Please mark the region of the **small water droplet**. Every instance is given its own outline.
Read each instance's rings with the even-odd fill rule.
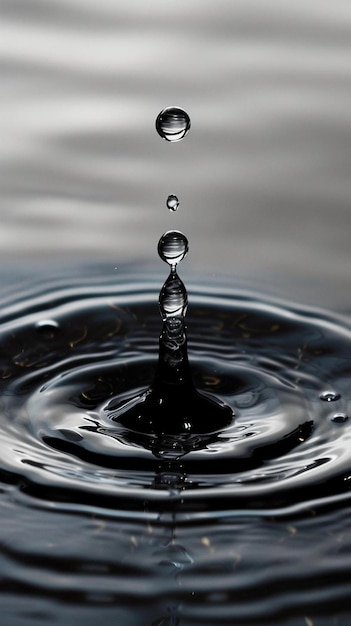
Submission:
[[[182,109],[178,107],[172,106],[164,109],[160,112],[156,119],[156,130],[161,137],[170,142],[176,142],[182,140],[189,131],[191,124],[189,115]]]
[[[188,241],[185,235],[179,231],[168,231],[161,236],[158,245],[158,252],[161,259],[167,263],[174,269],[178,263],[182,261],[186,255],[189,248]]]
[[[179,207],[179,201],[177,196],[173,194],[170,194],[167,199],[167,203],[166,201],[167,207],[168,209],[173,212],[177,211]]]
[[[46,339],[50,339],[54,338],[57,334],[60,328],[59,324],[55,320],[45,319],[46,320],[41,320],[36,323],[35,327],[37,331],[42,337]]]
[[[349,416],[344,413],[337,413],[333,415],[331,419],[334,423],[343,423],[347,421]]]
[[[327,402],[331,402],[339,400],[341,397],[342,396],[338,393],[329,390],[320,394],[320,399]]]

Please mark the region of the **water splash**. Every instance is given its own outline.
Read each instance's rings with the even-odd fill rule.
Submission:
[[[306,510],[317,497],[322,502],[347,497],[351,467],[349,455],[350,439],[350,418],[343,423],[332,422],[333,413],[351,414],[348,367],[351,344],[351,331],[344,320],[323,313],[262,300],[253,294],[234,292],[217,284],[210,289],[192,285],[191,305],[185,319],[186,295],[181,283],[176,282],[176,299],[168,306],[160,292],[162,323],[159,356],[155,346],[160,324],[155,305],[158,282],[140,282],[140,273],[134,279],[129,276],[119,284],[106,285],[100,276],[95,287],[72,283],[45,286],[19,304],[2,307],[0,343],[1,428],[0,432],[1,468],[5,476],[26,485],[26,491],[45,501],[50,486],[50,499],[72,499],[77,503],[99,504],[123,511],[142,510],[145,498],[154,511],[170,492],[180,488],[183,504],[176,515],[202,510],[205,518],[212,518],[220,510],[265,510],[297,505]],[[54,339],[39,338],[35,323],[43,319],[57,321],[61,329]],[[335,389],[343,396],[341,406],[320,400],[321,389]],[[188,318],[191,331],[189,366],[185,322]],[[171,268],[164,285],[175,287]],[[226,412],[218,407],[222,403],[231,408]]]
[[[132,431],[162,435],[196,435],[217,432],[228,425],[233,417],[233,410],[211,396],[200,393],[194,387],[188,359],[187,340],[185,324],[185,318],[188,302],[187,292],[184,284],[177,274],[177,266],[185,257],[189,249],[188,240],[182,232],[173,230],[162,234],[158,244],[158,252],[161,259],[170,265],[170,273],[160,291],[159,306],[163,324],[159,342],[159,356],[157,369],[152,386],[138,398],[121,407],[110,416],[113,420],[123,424]],[[153,450],[157,455],[164,454],[165,450],[179,456],[194,448],[194,440],[171,439],[167,441],[163,438],[161,443],[158,441]],[[202,446],[201,440],[197,440],[197,448]]]

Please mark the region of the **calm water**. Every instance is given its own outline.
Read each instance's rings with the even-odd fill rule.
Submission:
[[[6,626],[49,624],[94,626],[98,621],[133,626],[217,626],[221,624],[256,626],[348,626],[351,620],[350,583],[351,542],[349,512],[351,400],[350,385],[349,259],[351,127],[351,9],[348,2],[265,0],[240,1],[120,2],[4,0],[0,4],[1,131],[0,154],[1,260],[0,367],[0,539],[1,619]],[[235,421],[227,427],[202,436],[165,440],[134,432],[110,418],[111,399],[126,399],[148,387],[155,371],[160,320],[156,303],[164,277],[155,247],[161,234],[172,227],[186,232],[192,251],[180,271],[189,291],[189,353],[196,387],[228,404],[235,413]],[[191,133],[173,146],[157,137],[154,120],[161,109],[172,104],[184,107],[192,119]],[[165,202],[171,193],[181,200],[178,212],[167,210]],[[324,306],[330,313],[306,305]]]
[[[161,0],[120,2],[80,0],[42,2],[38,0],[2,0],[0,28],[1,108],[1,254],[6,264],[21,258],[60,262],[67,258],[105,261],[117,267],[138,257],[153,265],[155,241],[168,228],[180,228],[191,238],[193,251],[188,267],[208,273],[227,273],[234,280],[251,280],[268,289],[281,288],[303,299],[329,306],[348,306],[350,197],[351,121],[351,11],[349,1],[303,0],[229,0],[165,3]],[[183,106],[192,118],[191,134],[182,142],[170,146],[155,134],[154,121],[160,109],[172,104]],[[170,192],[180,196],[182,207],[177,216],[165,214],[164,202]],[[129,243],[138,234],[137,251]],[[216,242],[215,253],[208,250]]]

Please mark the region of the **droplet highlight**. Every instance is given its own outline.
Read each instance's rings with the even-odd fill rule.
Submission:
[[[60,328],[59,324],[55,320],[45,319],[46,320],[41,320],[36,323],[35,326],[37,332],[42,338],[47,339],[53,339],[57,334]]]
[[[320,394],[320,399],[327,402],[333,402],[338,400],[341,398],[341,394],[335,392],[330,390],[328,390]]]
[[[168,209],[173,212],[177,211],[179,207],[179,200],[177,196],[173,194],[170,194],[167,199],[166,204]]]
[[[348,415],[344,413],[336,413],[331,417],[331,421],[334,423],[340,424],[345,423],[348,419]]]
[[[168,231],[161,236],[158,245],[158,253],[161,259],[170,265],[173,270],[185,257],[188,252],[189,246],[187,237],[182,232],[174,230],[175,231]]]
[[[188,301],[186,288],[177,273],[171,273],[162,288],[160,293],[159,302],[161,316],[163,320],[169,322],[167,326],[170,335],[176,333],[181,325],[180,321],[185,317]]]
[[[176,142],[181,140],[186,136],[190,129],[191,124],[189,115],[182,109],[178,107],[172,106],[164,109],[159,113],[156,119],[156,130],[161,137],[167,141],[172,142]]]

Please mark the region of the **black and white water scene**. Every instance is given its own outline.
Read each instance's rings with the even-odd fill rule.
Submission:
[[[6,626],[94,626],[99,623],[126,626],[347,626],[351,625],[351,285],[350,276],[351,176],[351,6],[344,0],[274,0],[164,1],[2,0],[0,48],[1,88],[0,197],[0,623]]]

